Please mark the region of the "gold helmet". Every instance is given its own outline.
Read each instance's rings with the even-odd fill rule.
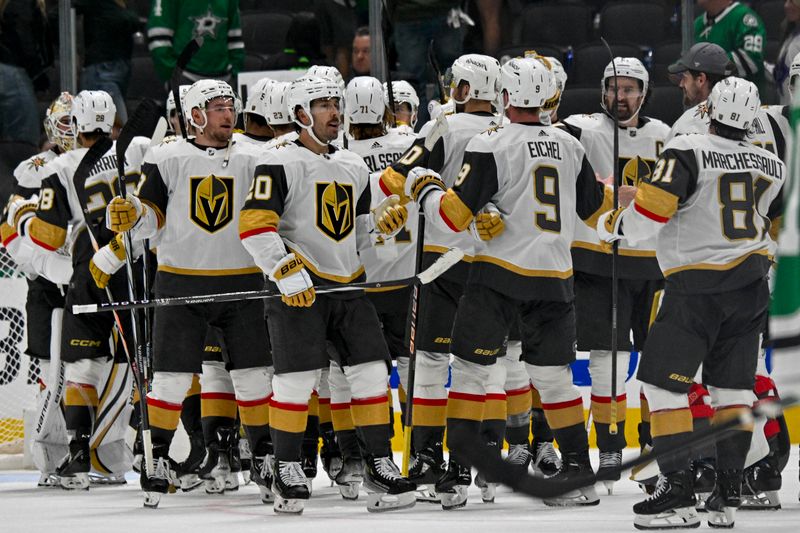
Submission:
[[[49,140],[58,146],[64,151],[68,151],[73,149],[75,144],[75,137],[71,121],[72,102],[73,98],[71,94],[67,92],[62,92],[48,107],[44,121],[44,128]]]

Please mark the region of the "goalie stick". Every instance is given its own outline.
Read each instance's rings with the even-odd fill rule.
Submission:
[[[281,293],[270,290],[260,290],[181,297],[173,297],[137,300],[126,302],[113,302],[97,304],[73,305],[72,313],[76,314],[103,312],[197,304],[204,303],[213,303],[282,297]],[[361,282],[338,285],[326,285],[315,287],[315,293],[322,294],[351,291],[356,290],[411,286],[415,284],[428,284],[460,261],[465,254],[457,248],[451,248],[424,271],[412,277],[380,282]]]
[[[183,112],[183,107],[180,98],[180,83],[183,72],[190,61],[199,50],[203,43],[203,36],[198,36],[188,43],[181,52],[178,58],[170,79],[170,89],[173,95],[176,109],[176,113],[180,127],[180,132],[183,139],[188,139],[187,128]]]
[[[557,480],[526,474],[520,474],[519,468],[494,455],[485,453],[485,447],[472,443],[464,448],[464,455],[471,464],[488,479],[496,480],[518,492],[537,498],[553,498],[596,482],[616,479],[620,474],[637,466],[659,459],[687,453],[693,447],[717,441],[730,431],[739,426],[751,424],[755,417],[765,416],[775,418],[784,409],[799,402],[796,398],[787,397],[778,402],[764,402],[744,412],[739,416],[711,426],[701,431],[691,433],[679,446],[663,449],[657,449],[624,462],[618,466],[604,470],[602,475],[571,479],[566,481]]]

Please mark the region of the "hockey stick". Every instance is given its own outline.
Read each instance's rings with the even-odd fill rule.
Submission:
[[[611,322],[611,392],[609,434],[615,436],[618,432],[617,377],[618,355],[617,343],[618,339],[618,276],[617,267],[619,242],[615,241],[612,245],[612,258],[611,267],[612,273]],[[617,209],[619,202],[619,103],[617,97],[618,77],[613,53],[607,41],[600,37],[611,58],[611,63],[614,75],[614,102],[612,116],[614,123],[612,168],[613,172],[613,208]]]
[[[188,43],[184,48],[177,59],[176,64],[170,79],[170,88],[172,92],[176,108],[176,113],[180,127],[181,134],[183,139],[187,139],[188,135],[183,110],[182,103],[180,99],[180,83],[183,72],[190,61],[199,50],[203,43],[203,36],[198,36]]]
[[[146,369],[146,347],[150,345],[149,336],[149,325],[143,325],[138,312],[131,309],[132,334],[135,347],[135,366],[132,365],[140,399],[139,405],[141,417],[140,421],[144,451],[146,458],[145,470],[148,476],[152,474],[152,445],[146,400],[149,387]],[[118,191],[123,200],[127,194],[127,177],[125,173],[125,154],[135,136],[144,135],[156,136],[160,134],[161,122],[158,106],[152,100],[144,100],[136,109],[123,128],[116,142],[115,150],[117,159],[118,181]],[[138,296],[137,283],[134,275],[133,260],[133,245],[129,233],[124,232],[125,264],[128,283],[129,298],[134,299]],[[109,290],[109,302],[113,302]],[[143,291],[142,296],[148,296]]]
[[[72,313],[78,314],[174,306],[249,300],[282,297],[281,293],[270,290],[258,290],[193,296],[160,298],[137,300],[129,302],[114,302],[73,306]],[[337,285],[323,285],[315,288],[316,294],[325,294],[351,291],[356,290],[411,286],[415,284],[428,284],[460,261],[465,254],[457,248],[451,248],[424,271],[412,277],[380,282],[361,282]]]
[[[431,40],[428,48],[428,61],[435,78],[436,84],[439,90],[439,104],[446,104],[447,100],[443,78],[440,67],[435,55],[434,46],[434,40]]]
[[[389,24],[389,17],[384,16],[385,5],[382,2],[380,10],[381,14],[382,31],[381,33],[383,41],[384,63],[386,70],[386,77],[388,101],[388,105],[391,112],[391,124],[393,128],[397,127],[394,92],[391,71],[391,67],[389,63],[389,53],[386,41],[386,37]]]
[[[82,208],[89,238],[95,253],[99,250],[98,238],[95,234],[95,224],[91,221],[88,207],[88,203],[84,197],[85,191],[85,182],[96,164],[112,147],[113,143],[109,137],[103,137],[92,145],[81,160],[76,169],[73,178],[74,185]],[[131,354],[127,341],[122,323],[118,313],[113,312],[114,322],[128,363],[134,371],[134,376],[138,389],[142,390],[141,376],[137,368],[138,362]],[[142,437],[147,439],[143,448],[146,460],[146,467],[148,475],[152,475],[152,446],[149,440],[149,430],[146,437]],[[144,421],[147,415],[145,401],[140,401],[141,416]],[[114,301],[110,288],[106,285],[105,292],[109,303]],[[134,342],[138,345],[136,337],[134,337]]]
[[[536,498],[553,498],[574,490],[593,484],[597,481],[613,480],[626,471],[654,460],[687,453],[690,448],[718,440],[737,427],[752,424],[755,417],[764,416],[775,418],[785,408],[798,402],[796,398],[784,398],[779,402],[765,402],[743,412],[739,416],[711,426],[701,431],[692,433],[678,446],[653,450],[647,454],[640,455],[615,467],[604,470],[602,476],[587,475],[566,480],[558,480],[525,474],[520,475],[519,468],[492,454],[485,454],[485,447],[472,444],[465,447],[463,452],[468,461],[488,478],[493,479],[510,487],[516,491]]]
[[[414,283],[410,306],[410,310],[407,320],[407,330],[409,334],[409,359],[406,398],[406,408],[404,418],[404,445],[401,471],[403,476],[408,476],[412,441],[413,420],[412,416],[416,367],[416,337],[419,332],[418,325],[418,313],[420,308],[421,294],[421,283]],[[415,264],[415,272],[420,272],[422,268],[422,262],[424,247],[424,234],[425,222],[424,209],[419,209],[416,253]]]

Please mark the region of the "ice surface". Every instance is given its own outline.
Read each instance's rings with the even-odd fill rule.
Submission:
[[[495,504],[481,504],[479,489],[471,487],[468,507],[455,511],[445,512],[437,505],[418,503],[414,509],[382,514],[367,513],[364,493],[357,502],[345,502],[328,482],[320,466],[312,497],[301,516],[276,516],[271,507],[260,503],[257,489],[252,483],[235,492],[220,496],[208,496],[200,489],[191,493],[178,493],[164,496],[158,510],[144,509],[137,476],[128,475],[128,485],[120,487],[93,487],[89,493],[35,488],[38,475],[29,471],[0,472],[0,532],[79,531],[83,533],[163,532],[182,531],[225,533],[263,528],[282,533],[354,533],[363,531],[372,533],[485,532],[565,533],[634,531],[631,506],[644,497],[636,484],[626,479],[616,484],[614,496],[605,496],[604,487],[597,486],[602,501],[599,506],[584,508],[548,508],[539,501],[499,488]],[[797,447],[793,445],[792,456],[784,473],[783,488],[780,493],[783,509],[779,511],[738,511],[735,531],[767,533],[800,532],[800,514]],[[638,452],[632,449],[626,451],[626,457]]]

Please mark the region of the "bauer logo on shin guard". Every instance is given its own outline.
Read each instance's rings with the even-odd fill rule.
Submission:
[[[234,217],[233,201],[234,187],[234,178],[211,175],[202,177],[190,177],[190,219],[208,233],[214,233],[228,225]]]

